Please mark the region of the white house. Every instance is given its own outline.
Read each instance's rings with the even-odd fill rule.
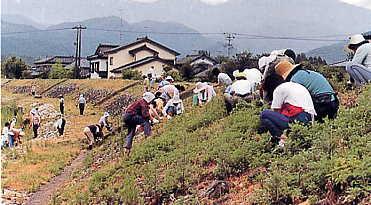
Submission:
[[[91,78],[107,78],[108,76],[108,56],[105,52],[108,50],[118,47],[118,45],[103,44],[99,44],[94,54],[90,56],[87,57],[90,63],[90,66]]]
[[[125,45],[119,46],[111,45],[110,49],[105,50],[106,46],[102,45],[98,46],[95,54],[89,57],[91,64],[91,72],[106,72],[107,75],[100,74],[99,76],[105,78],[121,78],[123,70],[127,69],[131,69],[139,71],[144,75],[148,74],[148,69],[153,68],[157,77],[164,72],[165,67],[175,68],[176,56],[180,55],[179,53],[165,46],[146,37],[143,38],[138,38],[135,42]],[[104,47],[104,51],[100,51],[103,49]]]

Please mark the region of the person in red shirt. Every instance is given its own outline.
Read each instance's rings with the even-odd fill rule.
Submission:
[[[152,117],[151,116],[149,111],[150,109],[149,104],[155,99],[155,95],[151,92],[147,92],[143,94],[143,98],[139,100],[136,101],[127,107],[127,108],[124,115],[124,121],[128,129],[128,134],[126,138],[126,143],[124,146],[125,150],[126,148],[129,154],[130,151],[132,146],[133,137],[134,138],[137,125],[141,125],[144,129],[144,133],[146,137],[151,135],[151,128],[150,121]]]

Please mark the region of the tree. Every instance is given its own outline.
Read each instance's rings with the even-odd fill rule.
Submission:
[[[68,69],[63,67],[60,61],[57,61],[56,63],[52,65],[52,68],[48,76],[49,78],[54,79],[71,78],[73,77],[73,69]]]
[[[186,80],[190,80],[193,76],[193,69],[191,65],[189,64],[191,63],[186,63],[182,65],[179,70],[180,70],[181,76]]]
[[[22,72],[26,70],[27,69],[27,65],[19,58],[13,56],[14,57],[7,58],[3,64],[2,62],[2,71],[3,75],[7,78],[16,78],[18,79],[22,77]]]

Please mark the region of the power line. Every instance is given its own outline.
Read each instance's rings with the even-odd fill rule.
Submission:
[[[66,30],[70,30],[73,28],[60,28],[56,29],[49,29],[41,30],[27,31],[11,32],[7,32],[3,33],[2,31],[1,35],[8,35],[19,34],[34,33],[40,33],[44,32],[59,31]]]
[[[243,33],[233,33],[236,39],[246,39],[259,40],[263,39],[274,40],[284,40],[307,41],[331,42],[344,42],[346,39],[331,39],[327,37],[344,36],[348,35],[332,35],[310,36],[280,36],[262,35]],[[224,35],[227,33],[217,32],[173,32],[151,31],[129,30],[117,29],[113,29],[99,28],[89,27],[88,30],[102,31],[109,32],[116,32],[120,33],[120,42],[123,33],[146,34],[170,35]],[[30,31],[16,32],[0,33],[3,35],[21,34],[30,33],[45,32],[56,31],[69,30],[74,28],[60,28],[58,29],[52,29],[44,30]]]

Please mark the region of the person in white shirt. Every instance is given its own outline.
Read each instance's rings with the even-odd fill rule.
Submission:
[[[215,98],[216,94],[216,93],[213,87],[205,82],[204,83],[200,82],[196,83],[196,88],[193,90],[196,95],[197,95],[198,105],[202,105],[207,103],[211,101],[214,96]]]
[[[162,112],[164,117],[166,117],[169,119],[171,119],[173,116],[182,114],[184,111],[184,106],[182,101],[179,96],[174,96],[174,98],[170,99],[166,104]]]
[[[242,72],[246,74],[246,78],[251,84],[253,92],[255,91],[261,82],[262,80],[262,74],[258,69],[254,68],[250,69],[246,69]]]
[[[236,81],[231,85],[227,87],[224,93],[225,106],[226,106],[227,113],[229,113],[235,108],[236,104],[242,100],[243,101],[249,102],[253,99],[251,95],[252,93],[252,89],[253,89],[252,85],[249,80],[244,79],[242,80],[238,80]]]
[[[355,53],[354,54],[352,61],[348,62],[346,69],[351,78],[351,82],[353,82],[358,86],[363,84],[368,83],[371,81],[371,43],[364,38],[361,34],[357,34],[350,37],[350,41],[348,47],[350,49],[351,53]]]
[[[60,137],[61,136],[64,134],[65,124],[66,126],[66,121],[63,116],[64,115],[60,115],[59,118],[54,124],[55,129],[58,131]]]
[[[60,102],[60,112],[63,116],[64,112],[64,99],[63,95],[60,95],[59,104]]]
[[[220,72],[219,68],[215,68],[212,70],[212,74],[215,76],[217,76],[217,80],[218,82],[217,86],[228,86],[232,84],[232,80],[228,75],[228,74]]]
[[[5,122],[4,126],[2,130],[1,141],[1,148],[3,148],[8,144],[6,143],[10,143],[9,136],[10,123],[9,122]]]
[[[272,137],[272,142],[277,143],[283,148],[286,137],[283,133],[285,130],[289,128],[289,123],[292,123],[296,121],[307,124],[313,120],[316,114],[312,100],[309,91],[303,86],[299,84],[292,82],[285,82],[281,76],[275,75],[271,75],[265,80],[264,84],[273,85],[274,90],[273,93],[271,106],[271,110],[265,110],[261,113],[260,120],[261,118],[260,124],[259,133],[269,131]],[[263,86],[265,89],[270,86],[264,85]]]
[[[101,126],[101,128],[107,127],[106,128],[110,133],[112,130],[112,128],[109,122],[108,123],[108,119],[110,115],[108,112],[103,113],[105,114],[99,119],[98,125],[99,123]]]
[[[78,101],[78,105],[80,113],[80,115],[83,115],[85,107],[86,107],[86,100],[83,95],[84,94],[80,94]]]
[[[166,85],[162,87],[158,90],[161,94],[161,98],[165,99],[167,101],[174,97],[175,96],[179,96],[179,90],[174,86],[176,85],[168,84],[170,85]]]

